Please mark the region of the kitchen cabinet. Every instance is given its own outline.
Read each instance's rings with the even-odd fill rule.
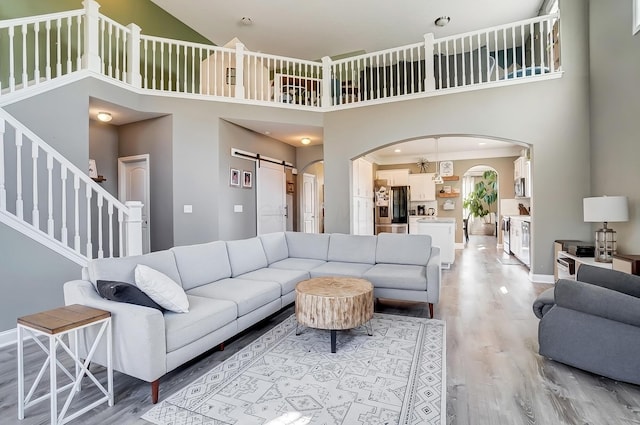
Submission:
[[[373,216],[374,212],[373,197],[373,168],[371,163],[362,158],[353,161],[353,167],[352,180],[353,184],[352,191],[352,233],[358,235],[374,235],[374,220]]]
[[[435,184],[433,180],[434,173],[421,173],[417,174],[409,174],[408,178],[410,189],[410,193],[411,201],[431,201],[436,199],[436,195]]]
[[[360,197],[373,198],[373,168],[372,163],[362,158],[359,158],[353,162],[353,196]]]
[[[518,157],[514,162],[514,181],[524,177],[524,185],[525,183],[524,192],[524,197],[531,197],[531,161],[524,157]]]
[[[359,235],[374,235],[374,207],[372,199],[361,197],[353,197],[352,220],[352,234]]]
[[[409,226],[408,233],[411,234],[418,234],[418,220],[419,220],[425,217],[423,216],[409,216]]]
[[[387,184],[390,186],[409,186],[409,169],[394,169],[392,170],[378,170],[376,176],[377,179],[382,179],[387,180]]]
[[[425,218],[420,218],[417,223],[417,234],[423,234],[430,235],[432,239],[432,246],[436,246],[440,248],[440,254],[441,262],[444,268],[449,268],[454,263],[455,257],[455,219],[451,218],[437,218],[433,219]]]
[[[530,220],[529,216],[523,216],[527,218],[523,218],[516,216],[510,216],[510,249],[514,256],[524,264],[530,267]]]

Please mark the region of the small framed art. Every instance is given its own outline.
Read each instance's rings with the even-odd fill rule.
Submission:
[[[230,170],[230,184],[231,186],[240,187],[240,170],[232,168]]]
[[[251,188],[252,186],[252,172],[250,171],[243,171],[242,178],[243,176],[242,185],[245,188]]]

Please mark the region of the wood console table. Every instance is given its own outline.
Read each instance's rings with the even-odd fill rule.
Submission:
[[[18,318],[17,322],[18,386],[18,419],[23,420],[25,409],[42,401],[50,399],[51,425],[62,425],[105,402],[113,407],[113,384],[111,312],[79,305],[72,305]],[[24,372],[24,336],[29,336],[48,356],[26,397],[24,391],[25,387]],[[73,397],[79,393],[83,376],[88,376],[98,389],[103,393],[103,397],[84,407],[66,417]],[[88,368],[93,356],[105,336],[107,353],[107,388],[104,387]],[[90,326],[99,327],[95,339],[82,361],[79,351],[79,331]],[[49,368],[50,382],[49,393],[32,400],[47,367]],[[57,354],[59,346],[74,360],[75,373],[71,373],[58,359]],[[57,372],[59,368],[72,381],[59,388],[57,381]],[[59,414],[58,412],[58,393],[69,390],[67,398]],[[48,346],[44,345],[37,337],[48,337]],[[70,344],[65,343],[63,336],[70,335]]]

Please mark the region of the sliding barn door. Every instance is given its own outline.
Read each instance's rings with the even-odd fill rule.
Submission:
[[[282,231],[286,231],[286,178],[284,166],[263,161],[258,161],[257,168],[256,188],[257,204],[257,235]]]

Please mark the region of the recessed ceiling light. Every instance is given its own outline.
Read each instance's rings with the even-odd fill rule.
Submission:
[[[307,145],[311,143],[311,139],[306,137],[301,139],[301,143],[304,145]]]
[[[479,142],[478,144],[479,146],[483,146],[486,145],[486,142]]]
[[[396,153],[400,153],[401,151],[401,149],[395,149],[394,152]]]
[[[108,112],[104,112],[102,111],[97,114],[98,121],[99,120],[103,122],[110,122],[112,119],[112,115]]]
[[[441,16],[441,17],[436,18],[434,22],[436,26],[442,27],[446,26],[450,21],[452,19],[448,16]]]
[[[268,131],[264,131],[265,136],[266,135],[270,135],[271,133],[271,132],[267,130]]]

